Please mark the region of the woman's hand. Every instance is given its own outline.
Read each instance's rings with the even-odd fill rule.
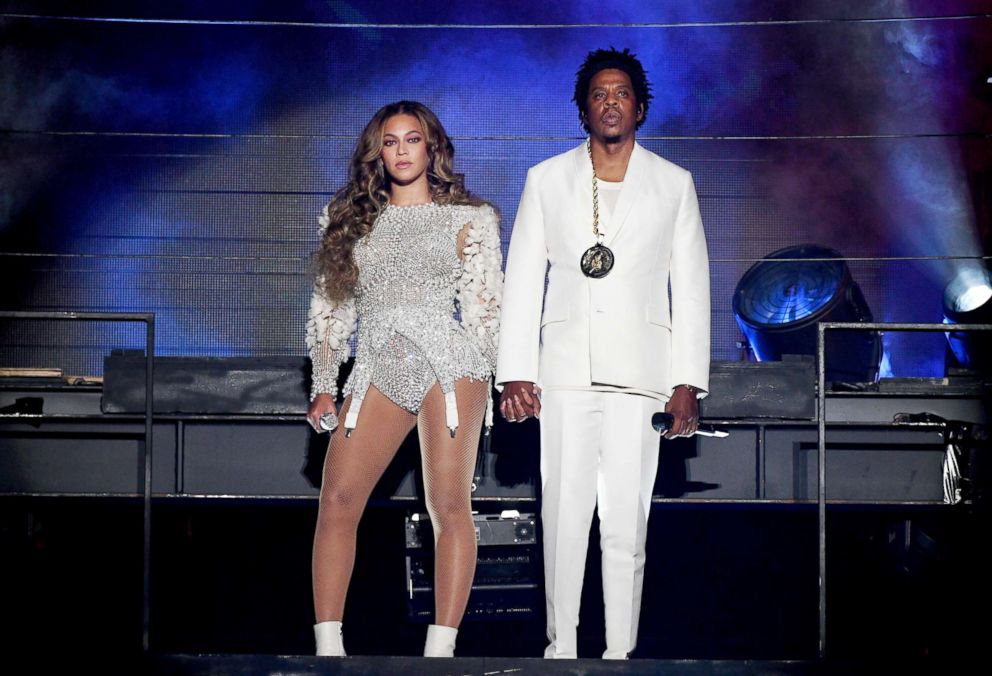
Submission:
[[[323,393],[317,395],[310,404],[307,413],[307,420],[313,429],[320,434],[328,431],[320,427],[319,421],[322,415],[329,412],[337,414],[337,411],[333,395],[327,393]]]

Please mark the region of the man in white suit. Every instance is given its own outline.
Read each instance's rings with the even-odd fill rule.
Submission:
[[[542,494],[548,645],[545,657],[576,658],[576,632],[589,531],[594,508],[600,520],[607,649],[603,658],[626,659],[636,643],[645,556],[646,529],[658,462],[659,439],[650,422],[653,414],[664,409],[675,416],[669,437],[693,435],[697,429],[698,403],[708,388],[710,311],[708,257],[692,175],[635,143],[635,131],[645,119],[651,95],[642,65],[627,49],[591,51],[578,73],[574,98],[589,139],[580,146],[530,168],[512,233],[506,269],[496,381],[503,388],[500,409],[510,422],[540,416]]]

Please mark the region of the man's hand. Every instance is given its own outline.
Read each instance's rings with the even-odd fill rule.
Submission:
[[[334,397],[328,393],[317,394],[309,406],[307,414],[307,420],[316,432],[323,433],[328,431],[320,427],[319,421],[321,416],[328,412],[337,413]]]
[[[541,407],[540,400],[538,396],[542,389],[534,383],[526,381],[512,381],[505,383],[500,401],[500,410],[505,419],[510,422],[521,422],[529,417],[539,418]]]
[[[666,404],[665,410],[673,415],[674,419],[671,429],[665,435],[666,440],[682,436],[692,436],[698,428],[698,401],[696,395],[688,388],[684,386],[677,386],[670,399]]]

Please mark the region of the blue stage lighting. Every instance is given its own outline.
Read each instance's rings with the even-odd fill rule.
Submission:
[[[971,265],[960,270],[945,288],[943,299],[944,323],[950,324],[979,323],[992,323],[992,283],[988,269],[979,265]],[[987,370],[992,364],[992,351],[989,346],[990,336],[972,332],[949,331],[945,333],[951,351],[958,366],[966,368]]]
[[[807,244],[776,251],[750,268],[737,285],[733,301],[735,317],[758,361],[776,361],[786,354],[816,354],[817,323],[824,321],[871,322],[873,316],[839,252],[822,246]],[[873,382],[877,379],[881,353],[880,334],[868,331],[837,331],[826,334],[826,380],[852,382]]]

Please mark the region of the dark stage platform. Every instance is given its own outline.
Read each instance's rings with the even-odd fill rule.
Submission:
[[[748,666],[753,660],[809,663],[817,657],[817,576],[816,511],[814,507],[660,504],[652,510],[639,641],[633,664],[719,661]],[[150,613],[151,652],[162,655],[214,655],[206,663],[190,662],[191,668],[219,668],[245,654],[306,655],[313,651],[309,550],[317,511],[315,501],[228,500],[160,501],[153,505]],[[856,508],[837,506],[828,511],[828,657],[850,661],[948,659],[963,655],[981,657],[987,629],[980,619],[989,607],[989,556],[978,533],[987,533],[988,522],[966,509],[919,507]],[[5,642],[25,654],[47,654],[54,636],[68,655],[132,654],[141,641],[141,504],[117,498],[3,498],[0,502],[0,552],[6,579],[0,626]],[[356,566],[345,612],[345,646],[355,657],[417,656],[423,647],[425,625],[410,618],[404,575],[404,506],[373,505],[360,526]],[[511,620],[467,618],[459,634],[458,653],[465,658],[540,658],[545,645],[543,606],[528,617]],[[580,658],[597,658],[604,650],[598,531],[591,534],[579,630]],[[297,673],[286,664],[273,671]]]

